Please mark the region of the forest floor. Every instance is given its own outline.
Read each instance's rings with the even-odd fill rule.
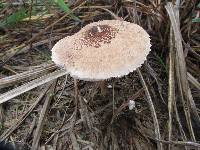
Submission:
[[[26,1],[8,0],[1,0],[0,5],[0,125],[0,141],[4,140],[20,149],[45,149],[50,150],[81,149],[85,150],[96,149],[102,150],[111,149],[119,150],[123,149],[132,150],[195,149],[200,146],[200,30],[200,3],[196,0],[173,0],[169,2],[162,0],[72,0],[65,1],[61,0],[30,0]],[[63,76],[41,85],[43,80],[49,79],[48,75],[60,70],[51,60],[51,48],[60,39],[78,32],[84,26],[94,21],[117,19],[118,17],[141,26],[150,34],[152,47],[147,59],[142,67],[126,76],[119,78],[113,78],[106,81],[107,93],[102,95],[99,88],[95,82],[89,82],[78,80],[78,91],[77,102],[75,98],[74,79],[68,75]],[[129,109],[130,101],[135,103],[133,110]],[[35,88],[29,90],[31,86]]]

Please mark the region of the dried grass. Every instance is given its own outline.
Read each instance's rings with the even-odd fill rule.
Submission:
[[[197,0],[191,0],[175,1],[167,3],[163,0],[149,1],[126,0],[120,1],[116,0],[102,1],[96,0],[84,1],[80,0],[76,1],[71,0],[70,3],[71,12],[81,20],[81,22],[74,20],[69,13],[63,13],[47,2],[35,4],[34,1],[25,4],[28,11],[37,6],[41,12],[46,7],[48,14],[33,15],[16,24],[12,27],[7,27],[0,30],[0,104],[0,140],[5,140],[14,142],[17,147],[27,149],[36,149],[35,147],[60,150],[67,149],[177,149],[188,149],[199,147],[200,135],[199,101],[200,81],[199,75],[200,73],[200,50],[199,27],[198,23],[192,23],[192,18],[195,17],[196,11]],[[144,27],[151,36],[152,50],[145,65],[140,68],[139,75],[135,72],[119,79],[113,79],[106,81],[108,87],[106,95],[102,96],[98,86],[91,82],[77,81],[75,82],[70,76],[60,77],[66,74],[63,70],[56,70],[56,65],[49,63],[50,57],[50,50],[55,41],[67,35],[71,35],[79,30],[83,26],[91,22],[104,19],[122,19],[127,21],[134,22]],[[2,4],[10,4],[0,10],[0,19],[10,13],[16,12],[16,8],[25,6],[20,3],[3,1]],[[129,100],[135,101],[135,107],[132,111],[128,109]],[[57,78],[57,82],[48,82]]]

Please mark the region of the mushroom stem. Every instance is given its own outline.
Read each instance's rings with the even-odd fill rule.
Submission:
[[[97,81],[100,83],[98,83],[101,91],[101,95],[105,96],[107,92],[106,82],[104,80],[102,81]]]

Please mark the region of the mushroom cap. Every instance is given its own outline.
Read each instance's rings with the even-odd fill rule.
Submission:
[[[75,78],[89,81],[100,80],[108,79],[112,77],[120,77],[126,75],[141,66],[144,62],[150,50],[151,45],[150,42],[150,38],[147,32],[143,28],[136,24],[124,21],[116,20],[102,20],[104,21],[94,22],[87,25],[74,35],[66,37],[58,41],[52,49],[52,59],[57,65],[65,67],[68,73]]]

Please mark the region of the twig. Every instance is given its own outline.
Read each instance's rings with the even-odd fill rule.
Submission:
[[[198,79],[196,79],[188,72],[187,71],[187,76],[189,81],[199,90],[200,90],[200,83],[196,80]]]
[[[61,135],[60,134],[59,138],[63,136],[68,132],[70,132],[70,130],[72,126],[71,122],[70,124],[69,122],[68,124],[64,126],[60,129],[59,130],[54,132],[52,135],[47,141],[49,141],[57,134],[59,134],[63,132],[65,133]],[[112,102],[109,103],[105,106],[99,109],[92,113],[90,113],[90,116],[93,117],[104,111],[104,110],[110,108],[108,107],[112,107]],[[82,118],[78,120],[75,122],[75,125],[77,125],[83,122],[83,119]],[[73,117],[74,116],[70,117],[72,120]]]
[[[155,80],[158,87],[158,91],[161,98],[164,104],[166,104],[166,102],[165,102],[163,97],[162,94],[162,88],[160,78],[159,80],[158,76],[154,70],[149,64],[149,63],[146,62],[145,65],[148,70],[150,74]]]
[[[108,12],[108,14],[109,12],[111,16],[117,20],[119,20],[123,21],[123,18],[118,17],[118,16],[111,11],[105,8],[100,7],[99,9],[102,9]]]
[[[56,24],[61,21],[77,9],[84,4],[86,3],[84,2],[82,3],[78,6],[74,8],[69,12],[68,12],[60,18],[48,26],[44,29],[34,36],[28,41],[27,41],[24,43],[18,46],[12,48],[7,51],[6,54],[2,55],[0,55],[2,62],[1,61],[0,65],[2,65],[12,57],[18,53],[26,46],[31,43],[38,37],[42,35],[46,31],[52,27]]]
[[[169,79],[168,83],[169,81],[168,96],[168,117],[169,115],[168,128],[169,131],[168,136],[168,140],[171,141],[172,131],[172,120],[173,110],[173,106],[175,98],[175,80],[174,76],[175,70],[174,65],[175,59],[174,61],[175,57],[174,48],[173,36],[172,27],[170,29],[170,39],[169,43],[170,47],[169,58],[170,59],[169,66]],[[169,150],[171,149],[171,145],[170,144],[168,148]]]
[[[89,130],[93,129],[92,128],[92,121],[90,117],[90,114],[89,113],[86,105],[81,97],[79,97],[79,102],[80,106],[79,111],[82,119],[85,126],[88,127]]]
[[[46,115],[47,115],[48,109],[52,99],[52,93],[55,87],[56,83],[55,81],[51,83],[51,86],[49,90],[46,95],[47,95],[45,99],[45,101],[42,109],[40,115],[38,123],[34,136],[32,144],[31,150],[37,150],[37,149],[39,142],[41,136],[44,123]]]
[[[56,150],[57,146],[58,138],[59,137],[58,134],[55,134],[55,136],[53,142],[53,150]]]
[[[154,106],[153,102],[152,101],[151,97],[146,84],[142,75],[139,69],[137,69],[137,71],[138,73],[142,84],[145,89],[145,92],[147,99],[148,104],[150,108],[153,119],[154,124],[155,134],[157,139],[161,139],[160,130],[158,121]],[[158,142],[157,141],[157,145],[158,149],[163,150],[163,148],[162,143]]]
[[[30,90],[39,86],[52,80],[62,76],[66,74],[66,70],[62,69],[60,70],[54,71],[54,72],[43,76],[37,79],[31,81],[23,85],[13,89],[1,95],[0,96],[0,104],[5,102],[13,98]]]
[[[30,46],[31,45],[28,45],[22,48],[18,53],[19,54],[27,52],[30,48],[39,47],[37,46],[43,45],[49,42],[49,39],[44,39],[46,40],[42,40],[38,42],[34,43]],[[54,36],[56,37],[51,37],[51,41],[55,41],[60,39],[64,37],[62,36]]]
[[[20,119],[11,127],[3,133],[0,137],[1,140],[5,140],[10,134],[18,128],[21,123],[23,123],[23,122],[29,115],[41,100],[49,88],[50,86],[50,84],[48,84],[44,86],[43,90],[41,90],[41,92],[39,96],[36,101],[32,104]]]
[[[70,132],[70,136],[73,147],[74,150],[80,150],[76,137],[74,133],[75,132]]]
[[[176,60],[177,68],[176,66],[177,79],[179,87],[180,92],[181,94],[181,98],[183,105],[186,118],[187,124],[189,131],[191,137],[193,141],[196,141],[195,138],[194,132],[192,126],[190,114],[190,109],[187,108],[190,108],[191,99],[189,97],[188,93],[189,85],[188,87],[188,82],[186,74],[186,66],[185,59],[183,51],[182,43],[182,39],[180,29],[179,16],[171,2],[168,2],[166,6],[165,7],[167,11],[170,18],[174,34],[175,38],[175,43],[177,50],[176,52],[177,56]]]
[[[200,147],[200,144],[195,142],[187,141],[168,141],[156,139],[152,139],[158,141],[162,143],[171,144],[176,145],[189,146]]]
[[[27,143],[30,138],[32,134],[36,124],[36,116],[34,116],[33,120],[28,131],[25,136],[23,141],[26,143],[26,141]]]
[[[8,84],[10,84],[17,81],[22,80],[22,79],[34,76],[48,70],[51,70],[56,68],[56,65],[53,63],[46,63],[48,64],[43,64],[38,66],[37,68],[30,70],[14,75],[10,76],[0,79],[0,87],[1,87],[5,86],[4,87]]]
[[[134,101],[143,94],[144,90],[144,88],[142,88],[138,90],[134,95],[129,98],[128,99],[128,100],[121,105],[121,106],[116,109],[114,114],[113,114],[111,123],[113,123],[113,122],[117,116],[118,116],[121,111],[129,105],[130,100],[133,100]]]
[[[73,147],[75,150],[79,150],[80,149],[75,135],[74,132],[73,132],[76,121],[77,112],[78,98],[78,90],[77,79],[74,79],[74,83],[75,95],[74,94],[75,98],[75,109],[73,113],[73,116],[70,123],[71,124],[71,128],[69,133],[70,135],[71,140]]]
[[[174,101],[174,109],[176,118],[178,125],[180,133],[182,137],[182,140],[187,141],[187,138],[182,126],[180,118],[178,112],[176,104],[176,101]],[[185,147],[186,150],[189,148]]]
[[[113,112],[113,118],[115,115],[115,92],[114,87],[114,83],[113,81],[112,88],[112,97],[113,109],[112,114]]]

